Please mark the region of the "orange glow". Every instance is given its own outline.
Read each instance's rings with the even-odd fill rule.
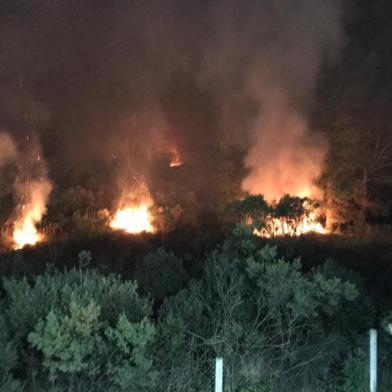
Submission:
[[[154,232],[154,229],[151,223],[151,217],[149,211],[149,205],[145,204],[141,204],[136,206],[126,207],[122,209],[117,210],[110,224],[110,227],[117,230],[122,230],[128,233],[136,234],[143,232]]]

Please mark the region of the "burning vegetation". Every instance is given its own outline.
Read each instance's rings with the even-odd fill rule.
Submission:
[[[13,249],[20,249],[27,245],[33,245],[49,239],[38,229],[46,212],[52,185],[48,178],[45,160],[42,157],[42,153],[38,144],[34,142],[30,147],[27,158],[17,151],[16,146],[11,143],[12,148],[7,156],[9,161],[14,161],[19,169],[13,188],[16,205],[9,220],[12,228],[11,241]],[[245,223],[252,226],[253,234],[268,238],[279,236],[298,236],[312,232],[323,234],[327,233],[324,223],[325,219],[319,204],[308,198],[303,198],[296,196],[284,196],[278,201],[267,202],[262,196],[250,195],[243,200],[232,203],[229,215],[235,216],[238,223]],[[145,180],[139,180],[132,186],[125,186],[126,190],[122,191],[111,214],[106,210],[111,206],[107,205],[104,208],[107,214],[102,221],[108,230],[119,230],[129,234],[154,233],[157,227],[162,227],[161,222],[155,222],[158,218],[152,214],[152,208],[158,207],[158,211],[167,210],[156,205]],[[171,148],[172,158],[170,167],[180,166],[183,162],[177,148]],[[87,199],[84,204],[92,203]],[[90,216],[94,211],[89,208]],[[12,139],[8,138],[8,144]]]
[[[173,2],[162,7],[146,1],[135,11],[118,14],[113,1],[104,6],[115,19],[105,19],[105,28],[87,36],[83,23],[74,30],[59,28],[76,24],[72,2],[60,10],[54,4],[52,16],[36,35],[36,17],[5,26],[3,56],[8,61],[0,71],[5,86],[1,99],[0,127],[8,129],[0,134],[0,176],[5,186],[0,189],[4,209],[1,213],[2,224],[12,228],[7,234],[15,249],[50,239],[39,230],[49,222],[57,226],[50,232],[64,234],[87,231],[99,225],[99,230],[121,230],[128,233],[163,231],[182,226],[196,228],[207,222],[217,228],[227,218],[220,215],[226,205],[247,195],[242,205],[258,200],[255,210],[242,211],[245,216],[240,222],[253,224],[255,234],[265,237],[302,235],[311,232],[326,234],[330,227],[360,222],[363,227],[374,200],[391,203],[381,186],[391,165],[391,139],[385,124],[374,124],[380,134],[371,135],[361,123],[358,131],[344,120],[318,118],[332,103],[319,108],[317,92],[329,60],[338,58],[345,41],[340,2],[310,1],[299,4],[295,14],[289,2],[232,2],[223,10],[221,2],[200,2],[200,14],[192,7]],[[148,192],[129,185],[141,177],[148,185]],[[100,25],[90,13],[86,20],[92,32]],[[53,44],[53,35],[61,36],[66,51]],[[314,204],[312,198],[326,204],[328,211]],[[13,27],[26,24],[22,36]],[[91,45],[90,38],[100,36],[99,45]],[[349,150],[352,140],[361,140],[355,148]],[[206,14],[205,25],[199,25],[200,15]],[[127,186],[117,186],[126,176]],[[332,124],[342,124],[341,129],[333,129]],[[16,36],[18,45],[7,38]],[[209,33],[209,42],[200,39]],[[37,13],[42,8],[31,5]],[[104,209],[108,215],[97,216]],[[59,23],[57,15],[66,20]]]
[[[43,181],[33,181],[27,184],[19,184],[17,187],[23,195],[23,203],[17,212],[17,216],[14,225],[13,238],[14,248],[18,249],[22,248],[26,245],[34,245],[43,240],[44,238],[43,234],[38,231],[37,227],[46,211],[46,203],[51,190],[51,184],[47,181],[41,180]]]
[[[43,227],[42,220],[47,211],[47,207],[52,189],[52,184],[48,177],[48,170],[38,140],[27,137],[23,154],[10,136],[3,133],[2,165],[13,164],[18,171],[13,184],[13,196],[16,203],[8,221],[12,230],[7,234],[14,249],[20,249],[27,245],[33,246],[51,238],[38,228]],[[158,227],[160,231],[176,227],[176,222],[166,225],[160,220],[169,219],[178,219],[178,207],[182,211],[180,215],[192,215],[191,209],[198,208],[197,203],[188,206],[188,210],[184,210],[175,203],[173,208],[174,214],[170,213],[169,199],[159,199],[160,194],[155,192],[153,197],[147,184],[147,178],[135,175],[135,168],[127,162],[127,176],[122,175],[123,181],[126,177],[128,182],[119,186],[122,190],[113,208],[109,203],[94,206],[94,196],[89,193],[70,192],[70,206],[64,206],[66,215],[77,221],[81,218],[77,209],[80,204],[85,206],[89,223],[94,222],[94,215],[106,210],[105,216],[99,215],[103,230],[118,230],[129,234],[154,233]],[[283,196],[278,201],[266,199],[257,195],[249,195],[244,199],[231,204],[229,216],[235,216],[238,223],[245,223],[251,226],[255,235],[269,238],[279,236],[298,236],[312,232],[320,234],[326,234],[324,214],[319,204],[306,197],[301,197],[303,192],[295,196]],[[170,168],[182,165],[183,158],[180,154],[179,149],[170,143]],[[311,194],[315,187],[310,186],[309,178],[305,176],[296,178],[297,189],[309,190],[304,194]],[[186,175],[185,181],[192,178],[197,183],[197,173],[192,177],[195,168],[187,165],[183,171],[169,171],[174,175]],[[274,187],[277,183],[271,181],[265,191],[268,198],[280,192],[278,188]],[[184,218],[186,226],[191,221]],[[51,222],[50,213],[47,222]],[[92,226],[86,225],[86,231]],[[286,188],[282,182],[281,189]],[[158,214],[153,216],[152,210]],[[188,193],[185,197],[192,198]],[[202,192],[207,192],[203,186]],[[158,195],[158,202],[154,200]]]
[[[151,222],[151,218],[149,210],[150,206],[147,204],[143,203],[138,205],[127,207],[122,208],[116,211],[115,215],[110,223],[110,227],[116,230],[122,230],[128,233],[137,234],[143,232],[153,232],[154,230]]]
[[[110,222],[110,227],[115,230],[121,230],[127,233],[134,234],[145,232],[155,232],[154,228],[152,224],[152,217],[150,212],[153,202],[145,183],[141,183],[136,190],[129,192],[123,197],[119,203],[119,206],[115,212],[113,217]]]
[[[42,241],[45,237],[37,230],[48,208],[47,221],[59,225],[67,233],[67,221],[79,222],[85,219],[88,228],[95,214],[104,209],[114,212],[100,222],[105,229],[122,230],[130,233],[155,232],[150,207],[160,209],[167,215],[187,215],[186,223],[196,219],[195,228],[206,215],[217,215],[226,204],[243,196],[263,194],[270,203],[288,193],[295,196],[323,199],[323,191],[316,184],[322,174],[328,151],[327,137],[322,136],[310,125],[309,118],[321,66],[329,59],[336,58],[344,41],[339,2],[302,2],[294,14],[290,2],[231,2],[227,8],[219,2],[201,2],[195,8],[181,2],[157,3],[145,1],[137,10],[116,2],[104,2],[101,9],[88,1],[80,19],[74,17],[75,5],[72,0],[60,7],[50,5],[50,16],[36,35],[38,15],[49,7],[32,4],[26,20],[15,15],[15,20],[5,26],[0,51],[7,60],[0,72],[0,79],[5,81],[1,100],[0,127],[6,127],[14,137],[3,137],[5,148],[0,144],[0,164],[14,160],[17,180],[23,190],[13,189],[13,205],[4,214],[15,229],[11,236],[17,248]],[[298,235],[311,231],[324,232],[317,212],[311,211],[300,218],[269,213],[258,235]],[[51,188],[50,183],[56,184],[54,198],[74,187],[83,187],[91,204],[78,210],[83,195],[62,210],[60,203],[48,204]],[[152,194],[131,189],[112,195],[125,169],[132,178],[145,178]],[[64,48],[54,43],[52,36],[59,36]],[[93,36],[100,37],[95,45],[90,44]],[[199,24],[201,15],[205,15],[205,24]]]
[[[318,202],[312,200],[308,198],[303,198],[286,195],[279,200],[269,203],[261,196],[250,196],[241,201],[234,202],[230,208],[236,219],[236,223],[251,225],[254,235],[268,238],[288,236],[299,236],[310,233],[327,234],[328,232],[325,226],[325,216]]]
[[[22,146],[18,146],[12,137],[5,132],[0,134],[0,170],[6,170],[13,166],[16,170],[16,175],[12,185],[12,194],[14,201],[14,207],[7,222],[12,232],[6,234],[10,236],[9,241],[14,249],[20,249],[27,245],[34,245],[43,240],[45,236],[39,232],[37,227],[46,212],[48,200],[52,189],[52,185],[47,175],[46,161],[42,157],[42,153],[40,145],[35,137],[27,135]]]

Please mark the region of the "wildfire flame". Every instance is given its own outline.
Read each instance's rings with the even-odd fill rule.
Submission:
[[[177,149],[172,149],[171,154],[172,152],[172,158],[170,163],[170,167],[177,167],[182,165],[183,163],[180,155]]]
[[[300,221],[294,221],[289,219],[279,218],[274,217],[268,220],[266,227],[259,230],[254,229],[254,234],[263,237],[269,238],[273,237],[286,236],[294,237],[295,236],[299,236],[310,233],[327,234],[328,230],[319,222],[319,218],[317,212],[312,211],[308,215],[303,217]]]
[[[114,214],[113,218],[110,222],[110,228],[117,230],[121,230],[128,233],[135,234],[146,232],[155,232],[154,228],[152,224],[152,217],[150,212],[150,208],[153,204],[153,203],[146,184],[142,182],[132,192],[128,192],[124,198],[123,196],[119,203],[119,207]]]
[[[117,230],[122,230],[128,233],[136,234],[143,232],[153,232],[154,229],[151,223],[151,217],[149,211],[149,204],[142,204],[137,206],[129,207],[117,210],[110,224],[110,227]]]
[[[40,180],[27,183],[15,184],[15,186],[19,193],[24,195],[24,199],[27,200],[21,207],[20,211],[14,224],[14,229],[12,237],[14,245],[14,249],[20,249],[27,245],[35,245],[43,240],[44,236],[40,233],[38,231],[36,226],[41,220],[46,211],[46,202],[52,187],[50,182],[46,180]]]
[[[36,225],[41,219],[41,212],[38,207],[33,208],[28,210],[20,219],[15,222],[15,226],[13,235],[14,247],[16,249],[20,249],[27,245],[34,245],[43,240],[42,235],[37,231]],[[26,206],[23,206],[22,210],[26,210]]]

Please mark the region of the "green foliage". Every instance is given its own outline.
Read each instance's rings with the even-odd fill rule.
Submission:
[[[299,260],[290,263],[277,257],[275,248],[254,249],[250,255],[250,248],[244,251],[245,257],[241,256],[241,252],[232,253],[229,246],[216,252],[208,259],[203,278],[200,282],[193,282],[188,288],[165,302],[160,314],[160,328],[164,340],[162,348],[166,362],[162,365],[170,368],[166,373],[177,374],[183,360],[191,363],[189,377],[198,378],[202,384],[203,358],[212,358],[219,355],[224,357],[228,376],[226,380],[228,387],[233,389],[262,382],[268,383],[270,387],[285,390],[294,382],[298,385],[316,385],[335,358],[344,337],[330,333],[327,320],[335,317],[346,301],[351,302],[358,294],[354,285],[336,278],[326,278],[320,273],[303,274]]]
[[[59,315],[64,315],[69,309],[71,303],[75,302],[86,307],[93,300],[101,306],[103,316],[111,323],[116,322],[118,315],[124,312],[130,320],[138,319],[150,313],[150,305],[147,300],[138,297],[136,284],[130,281],[122,282],[118,276],[112,274],[107,276],[101,275],[98,271],[73,268],[65,272],[50,269],[43,274],[35,276],[31,281],[26,278],[20,279],[3,279],[3,285],[7,298],[5,312],[16,338],[26,336],[32,330],[39,320],[45,318],[51,310],[56,309]]]
[[[23,389],[22,383],[15,378],[12,372],[18,365],[18,356],[15,344],[12,340],[5,321],[4,317],[0,315],[0,392],[15,392],[22,391]]]
[[[355,350],[351,350],[348,355],[340,365],[339,369],[335,373],[333,378],[331,377],[326,381],[324,390],[328,392],[367,392],[369,387],[369,359],[367,353],[361,348],[356,348]],[[331,378],[333,381],[331,384]]]
[[[264,385],[257,385],[259,386],[251,387],[248,388],[248,387],[241,389],[241,391],[239,392],[269,392],[270,390]]]
[[[235,233],[220,247],[207,257],[200,279],[188,281],[182,259],[161,248],[146,255],[136,269],[136,276],[141,284],[141,293],[151,293],[157,300],[157,318],[153,322],[151,300],[140,296],[135,282],[121,280],[116,274],[105,275],[87,267],[91,262],[91,252],[79,252],[79,267],[64,271],[50,268],[43,274],[31,277],[3,279],[3,291],[0,338],[5,362],[0,364],[0,379],[7,390],[67,390],[187,392],[207,392],[213,379],[214,357],[223,356],[225,364],[225,384],[228,391],[286,392],[295,391],[345,392],[361,387],[363,381],[355,375],[362,370],[363,359],[360,352],[352,352],[352,347],[362,347],[357,336],[366,336],[373,317],[373,306],[366,300],[364,282],[356,275],[331,261],[305,272],[299,258],[286,259],[275,246],[259,246],[266,242],[252,235],[249,226],[237,226]],[[385,370],[382,384],[388,385],[389,350],[379,348]],[[388,335],[381,347],[388,347]],[[386,324],[390,317],[387,313],[384,318]]]
[[[101,326],[99,321],[100,309],[93,301],[89,305],[82,307],[75,303],[70,304],[69,314],[62,317],[57,315],[52,311],[47,315],[45,321],[42,320],[36,325],[35,330],[28,335],[28,340],[34,348],[42,352],[44,356],[43,365],[49,370],[51,378],[55,379],[57,373],[70,374],[83,372],[90,376],[95,376],[99,369],[96,365],[97,357],[96,355],[103,343],[99,333]]]
[[[106,332],[106,336],[116,349],[114,355],[110,357],[110,362],[108,371],[114,383],[120,387],[120,389],[125,391],[138,390],[137,388],[150,388],[157,383],[157,372],[152,371],[153,361],[146,355],[148,351],[148,347],[155,337],[156,331],[154,326],[145,318],[139,323],[131,323],[123,314],[119,319],[116,328],[109,328]]]
[[[146,255],[137,266],[135,274],[135,278],[141,290],[145,294],[151,294],[152,298],[156,300],[161,301],[167,296],[174,294],[180,289],[184,287],[188,279],[188,275],[184,267],[182,259],[175,256],[173,253],[167,252],[162,248],[158,248],[157,250]]]
[[[245,199],[236,201],[228,205],[227,209],[227,213],[228,217],[232,219],[237,224],[245,224],[252,225],[253,228],[259,229],[263,226],[266,218],[271,212],[271,206],[267,203],[262,195],[249,195]]]
[[[151,385],[155,381],[150,351],[150,346],[155,336],[155,329],[148,318],[151,313],[151,302],[138,296],[136,283],[129,281],[122,282],[117,275],[103,276],[97,270],[75,268],[64,272],[50,268],[45,274],[36,276],[31,279],[4,279],[3,284],[5,295],[4,319],[12,334],[9,339],[14,339],[22,360],[34,361],[34,374],[27,368],[20,368],[28,383],[37,382],[45,384],[46,371],[53,388],[63,386],[86,388],[97,383],[105,390],[117,387],[121,390],[137,390]]]
[[[59,378],[64,378],[64,375],[78,376],[82,378],[100,378],[106,372],[113,385],[117,385],[122,390],[136,390],[149,387],[155,382],[156,374],[151,371],[152,361],[148,356],[148,346],[155,336],[155,327],[145,318],[139,322],[131,323],[123,313],[120,317],[115,327],[110,327],[100,319],[101,315],[99,306],[92,302],[83,308],[72,302],[69,314],[61,318],[50,312],[44,321],[38,323],[34,332],[29,334],[28,339],[32,346],[43,353],[43,365],[48,369],[52,382]]]
[[[337,388],[337,392],[368,392],[369,374],[368,355],[362,350],[359,349],[345,361],[343,368],[343,380],[342,385]]]

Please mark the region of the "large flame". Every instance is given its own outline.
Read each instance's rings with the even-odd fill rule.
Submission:
[[[33,209],[29,210],[26,214],[15,223],[15,227],[13,235],[14,247],[16,249],[20,249],[27,245],[34,245],[42,240],[42,235],[37,231],[36,224],[41,220],[41,215],[39,209],[33,207]],[[23,210],[26,209],[26,206],[22,206]]]
[[[142,181],[137,187],[130,192],[126,192],[124,196],[120,199],[119,206],[110,222],[110,226],[112,229],[126,231],[124,232],[135,234],[145,232],[154,232],[154,228],[152,224],[152,217],[150,212],[150,208],[153,204],[153,202],[146,184]]]
[[[14,229],[12,237],[15,249],[20,249],[27,245],[34,245],[43,240],[44,238],[42,234],[38,232],[36,225],[40,222],[46,210],[46,202],[52,187],[49,181],[42,180],[44,181],[33,181],[27,184],[17,184],[16,188],[24,194],[24,198],[28,201],[22,205],[19,213],[14,225]]]
[[[141,205],[127,207],[117,210],[110,224],[111,228],[124,231],[128,233],[132,233],[134,234],[144,232],[153,232],[154,229],[151,223],[151,217],[149,211],[150,206],[147,204],[139,204]]]

